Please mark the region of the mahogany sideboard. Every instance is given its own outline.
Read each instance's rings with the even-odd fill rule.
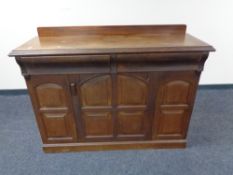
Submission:
[[[154,148],[184,148],[186,144],[186,137],[193,108],[200,75],[209,52],[215,50],[212,46],[186,33],[186,25],[132,25],[130,26],[91,26],[57,27],[38,27],[38,36],[27,42],[11,52],[9,56],[14,56],[21,69],[22,73],[25,78],[43,144],[43,151],[48,152],[58,152],[96,150],[133,149]]]

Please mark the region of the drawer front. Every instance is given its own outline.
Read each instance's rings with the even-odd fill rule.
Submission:
[[[80,73],[109,73],[110,71],[110,55],[68,55],[66,56],[49,56],[27,57],[21,57],[17,60],[19,63],[21,67],[23,73],[26,73],[31,75],[35,75],[52,74],[56,75]]]
[[[204,59],[203,54],[201,53],[149,53],[145,54],[118,54],[116,58],[117,66],[117,71],[120,72],[138,72],[159,71],[186,71],[191,70],[195,71],[200,69],[200,66],[203,66],[201,60]]]

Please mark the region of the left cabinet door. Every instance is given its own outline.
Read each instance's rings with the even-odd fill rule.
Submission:
[[[44,143],[55,143],[76,142],[77,140],[77,131],[76,127],[75,120],[72,108],[72,99],[66,76],[60,75],[33,75],[30,79],[26,80],[31,99],[34,110],[36,117],[37,122],[43,142]]]

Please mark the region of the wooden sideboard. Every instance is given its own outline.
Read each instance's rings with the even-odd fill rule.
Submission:
[[[11,52],[9,56],[14,56],[21,69],[22,73],[25,78],[43,143],[43,151],[48,152],[60,152],[94,150],[133,149],[154,148],[184,148],[186,144],[186,137],[193,108],[200,75],[206,60],[210,51],[214,51],[213,47],[186,33],[186,25],[143,25],[141,26],[90,26],[68,27],[38,27],[38,36],[27,42]]]

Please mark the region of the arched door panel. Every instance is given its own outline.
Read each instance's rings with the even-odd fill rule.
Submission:
[[[173,73],[168,73],[160,83],[160,85],[158,89],[155,107],[154,121],[153,132],[153,139],[184,139],[186,136],[189,120],[192,110],[192,106],[194,101],[196,85],[198,80],[194,73],[185,75],[177,74]]]
[[[28,85],[32,100],[35,102],[34,111],[35,109],[36,116],[42,137],[43,142],[46,143],[68,142],[72,142],[76,141],[77,133],[74,119],[74,115],[72,109],[72,103],[69,96],[69,91],[68,87],[66,83],[66,78],[63,76],[45,76],[39,75],[41,76],[34,76],[28,81]]]

